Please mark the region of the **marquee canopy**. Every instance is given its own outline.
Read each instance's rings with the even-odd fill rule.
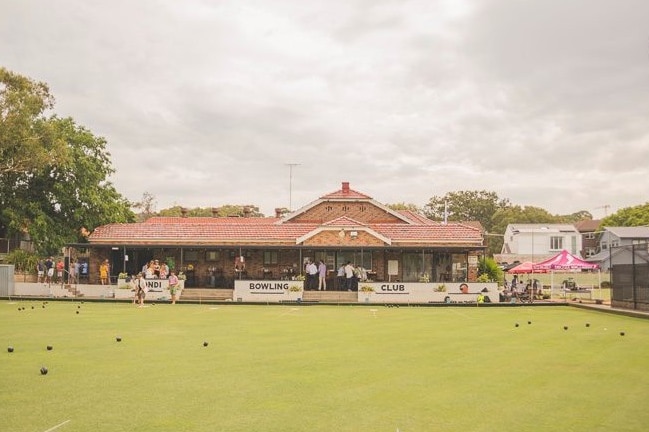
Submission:
[[[567,250],[563,250],[555,256],[544,261],[532,265],[532,272],[544,272],[556,270],[593,270],[598,269],[600,265],[585,261],[571,254]]]
[[[518,274],[539,273],[546,273],[546,270],[537,270],[533,269],[534,264],[533,263],[528,261],[529,262],[524,262],[508,270],[507,269],[507,273],[512,274]]]

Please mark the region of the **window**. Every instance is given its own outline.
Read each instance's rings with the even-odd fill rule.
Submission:
[[[218,261],[220,258],[220,251],[207,251],[206,254],[206,261]]]
[[[584,234],[584,239],[586,239],[590,240],[595,239],[595,233],[593,232],[588,232]]]
[[[196,251],[185,251],[184,254],[184,260],[187,261],[198,261],[198,252]]]
[[[563,248],[563,237],[556,236],[552,236],[551,238],[550,236],[550,249],[553,250],[562,250]]]
[[[278,262],[278,251],[264,251],[263,265],[270,265],[277,264]]]
[[[596,252],[595,248],[589,247],[590,248],[586,248],[585,252],[585,256],[588,257],[590,257],[596,254]]]

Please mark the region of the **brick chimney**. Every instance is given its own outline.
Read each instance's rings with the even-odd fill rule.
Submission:
[[[188,209],[185,207],[181,207],[181,216],[184,218],[186,218],[188,213]]]
[[[349,182],[342,182],[342,192],[345,193],[349,193],[350,189],[349,186]]]
[[[219,208],[215,207],[214,207],[211,208],[212,217],[215,218],[220,217],[218,216]]]
[[[280,208],[275,208],[275,217],[277,218],[281,218],[282,216],[282,210],[284,209]]]
[[[248,218],[250,217],[252,211],[250,207],[248,206],[244,206],[243,209],[243,217]]]

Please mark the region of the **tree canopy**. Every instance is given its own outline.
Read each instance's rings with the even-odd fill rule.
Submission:
[[[600,226],[641,226],[645,225],[649,226],[649,202],[644,204],[620,209],[615,213],[602,219]]]
[[[64,244],[83,240],[82,229],[91,230],[100,225],[115,222],[128,222],[134,219],[128,201],[119,194],[107,178],[114,172],[104,138],[96,136],[70,118],[59,118],[53,114],[47,115],[54,104],[54,99],[45,85],[0,68],[0,205],[0,225],[4,226],[8,235],[19,235],[32,240],[38,252],[44,254],[56,253]]]

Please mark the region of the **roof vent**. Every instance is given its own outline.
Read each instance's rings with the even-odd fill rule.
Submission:
[[[342,182],[342,192],[345,193],[349,193],[350,189],[349,184],[349,182]]]

